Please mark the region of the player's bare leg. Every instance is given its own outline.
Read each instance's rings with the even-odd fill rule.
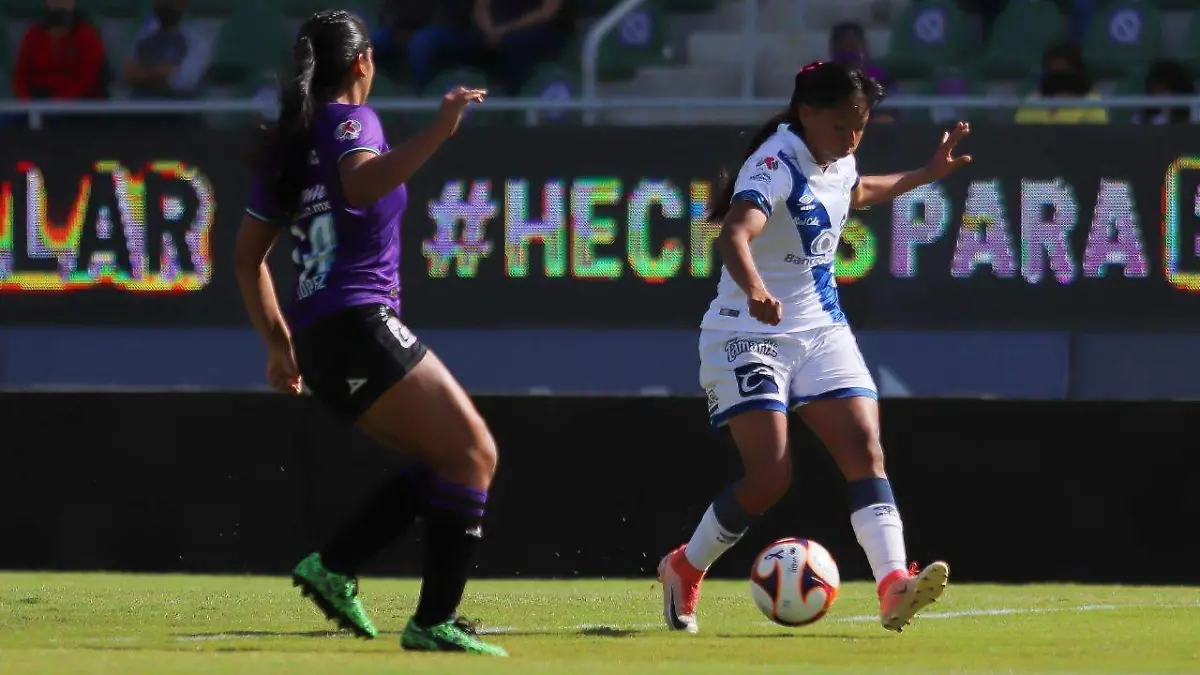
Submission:
[[[663,585],[664,619],[671,630],[698,633],[697,608],[702,580],[709,567],[741,538],[755,520],[781,498],[789,488],[792,473],[786,413],[776,410],[752,410],[739,414],[728,422],[743,462],[745,475],[721,493],[707,510],[689,542],[671,552],[660,561],[658,572]]]
[[[800,408],[801,417],[826,446],[848,481],[852,526],[872,568],[880,601],[880,620],[885,629],[900,632],[922,610],[937,600],[945,589],[949,575],[949,565],[940,561],[932,563],[923,570],[907,563],[902,521],[885,470],[883,450],[880,442],[878,404],[873,398],[857,396],[812,401]]]

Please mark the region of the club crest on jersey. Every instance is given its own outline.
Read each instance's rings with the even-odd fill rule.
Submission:
[[[754,339],[739,337],[726,342],[725,348],[729,362],[733,362],[738,357],[745,353],[750,352],[763,356],[773,358],[778,356],[778,344],[774,340],[766,339]]]
[[[348,119],[339,124],[336,130],[336,137],[338,141],[356,140],[361,136],[362,130],[362,125],[358,120],[352,119]]]
[[[769,171],[774,171],[779,167],[779,162],[777,158],[773,156],[766,156],[757,163],[757,168],[765,167]]]

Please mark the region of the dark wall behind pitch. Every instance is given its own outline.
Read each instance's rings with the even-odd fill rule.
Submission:
[[[396,462],[327,418],[312,400],[256,394],[0,394],[4,488],[0,493],[0,568],[282,573],[316,544]],[[1021,403],[969,401],[888,400],[883,403],[884,440],[914,559],[947,558],[958,580],[1061,580],[1200,583],[1183,539],[1200,517],[1193,404]],[[651,576],[660,554],[685,539],[712,495],[737,473],[736,457],[725,441],[710,434],[699,399],[482,398],[477,403],[491,424],[502,451],[479,574],[489,576]],[[849,578],[866,578],[868,571],[848,524],[843,482],[809,434],[796,431],[796,480],[791,494],[713,572],[741,577],[761,544],[784,535],[810,536],[829,546]],[[406,575],[416,570],[411,542],[382,555],[370,572]]]

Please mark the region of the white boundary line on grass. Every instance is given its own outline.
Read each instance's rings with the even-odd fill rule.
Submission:
[[[1200,607],[1200,603],[1167,604],[1145,603],[1128,604],[1093,604],[1065,607],[1042,607],[954,610],[921,614],[918,618],[924,620],[938,620],[980,617],[1015,616],[1049,613],[1078,613],[1132,609],[1187,609]],[[513,633],[548,634],[584,631],[614,631],[647,630],[662,627],[662,622],[623,625],[594,623],[570,625],[521,627],[503,626],[480,629],[480,633],[493,635]],[[180,636],[176,638],[176,642],[202,642],[243,639],[258,639],[266,635],[249,635],[234,633],[218,633],[209,635]],[[825,621],[837,623],[869,623],[879,621],[878,615],[856,615],[844,617],[831,617]],[[349,634],[330,634],[329,638],[348,638]],[[767,626],[776,625],[768,621],[760,621],[754,625]]]
[[[988,609],[958,610],[940,612],[932,612],[918,615],[918,619],[948,619],[1070,612],[1076,613],[1130,609],[1179,609],[1200,607],[1200,603],[1170,604],[1140,604],[1094,604],[1066,607],[1002,608]],[[543,633],[592,630],[644,630],[663,626],[661,622],[623,626],[608,624],[581,624],[573,626],[520,628],[512,627],[497,627],[481,629],[480,634],[498,634],[518,632]],[[879,621],[878,615],[857,615],[845,617],[832,617],[828,620],[837,623],[862,623]],[[776,625],[768,621],[761,621],[755,625]]]

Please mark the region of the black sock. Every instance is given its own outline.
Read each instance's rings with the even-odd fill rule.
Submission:
[[[482,536],[481,526],[487,497],[486,491],[468,487],[434,477],[429,483],[425,509],[426,542],[421,593],[414,619],[418,626],[427,627],[447,621],[455,615],[466,585],[468,575],[474,564],[474,555]]]
[[[354,518],[347,522],[320,552],[324,567],[340,574],[356,576],[359,568],[395,540],[404,535],[422,509],[425,483],[429,475],[423,466],[418,465],[407,469],[384,483],[362,506]]]

